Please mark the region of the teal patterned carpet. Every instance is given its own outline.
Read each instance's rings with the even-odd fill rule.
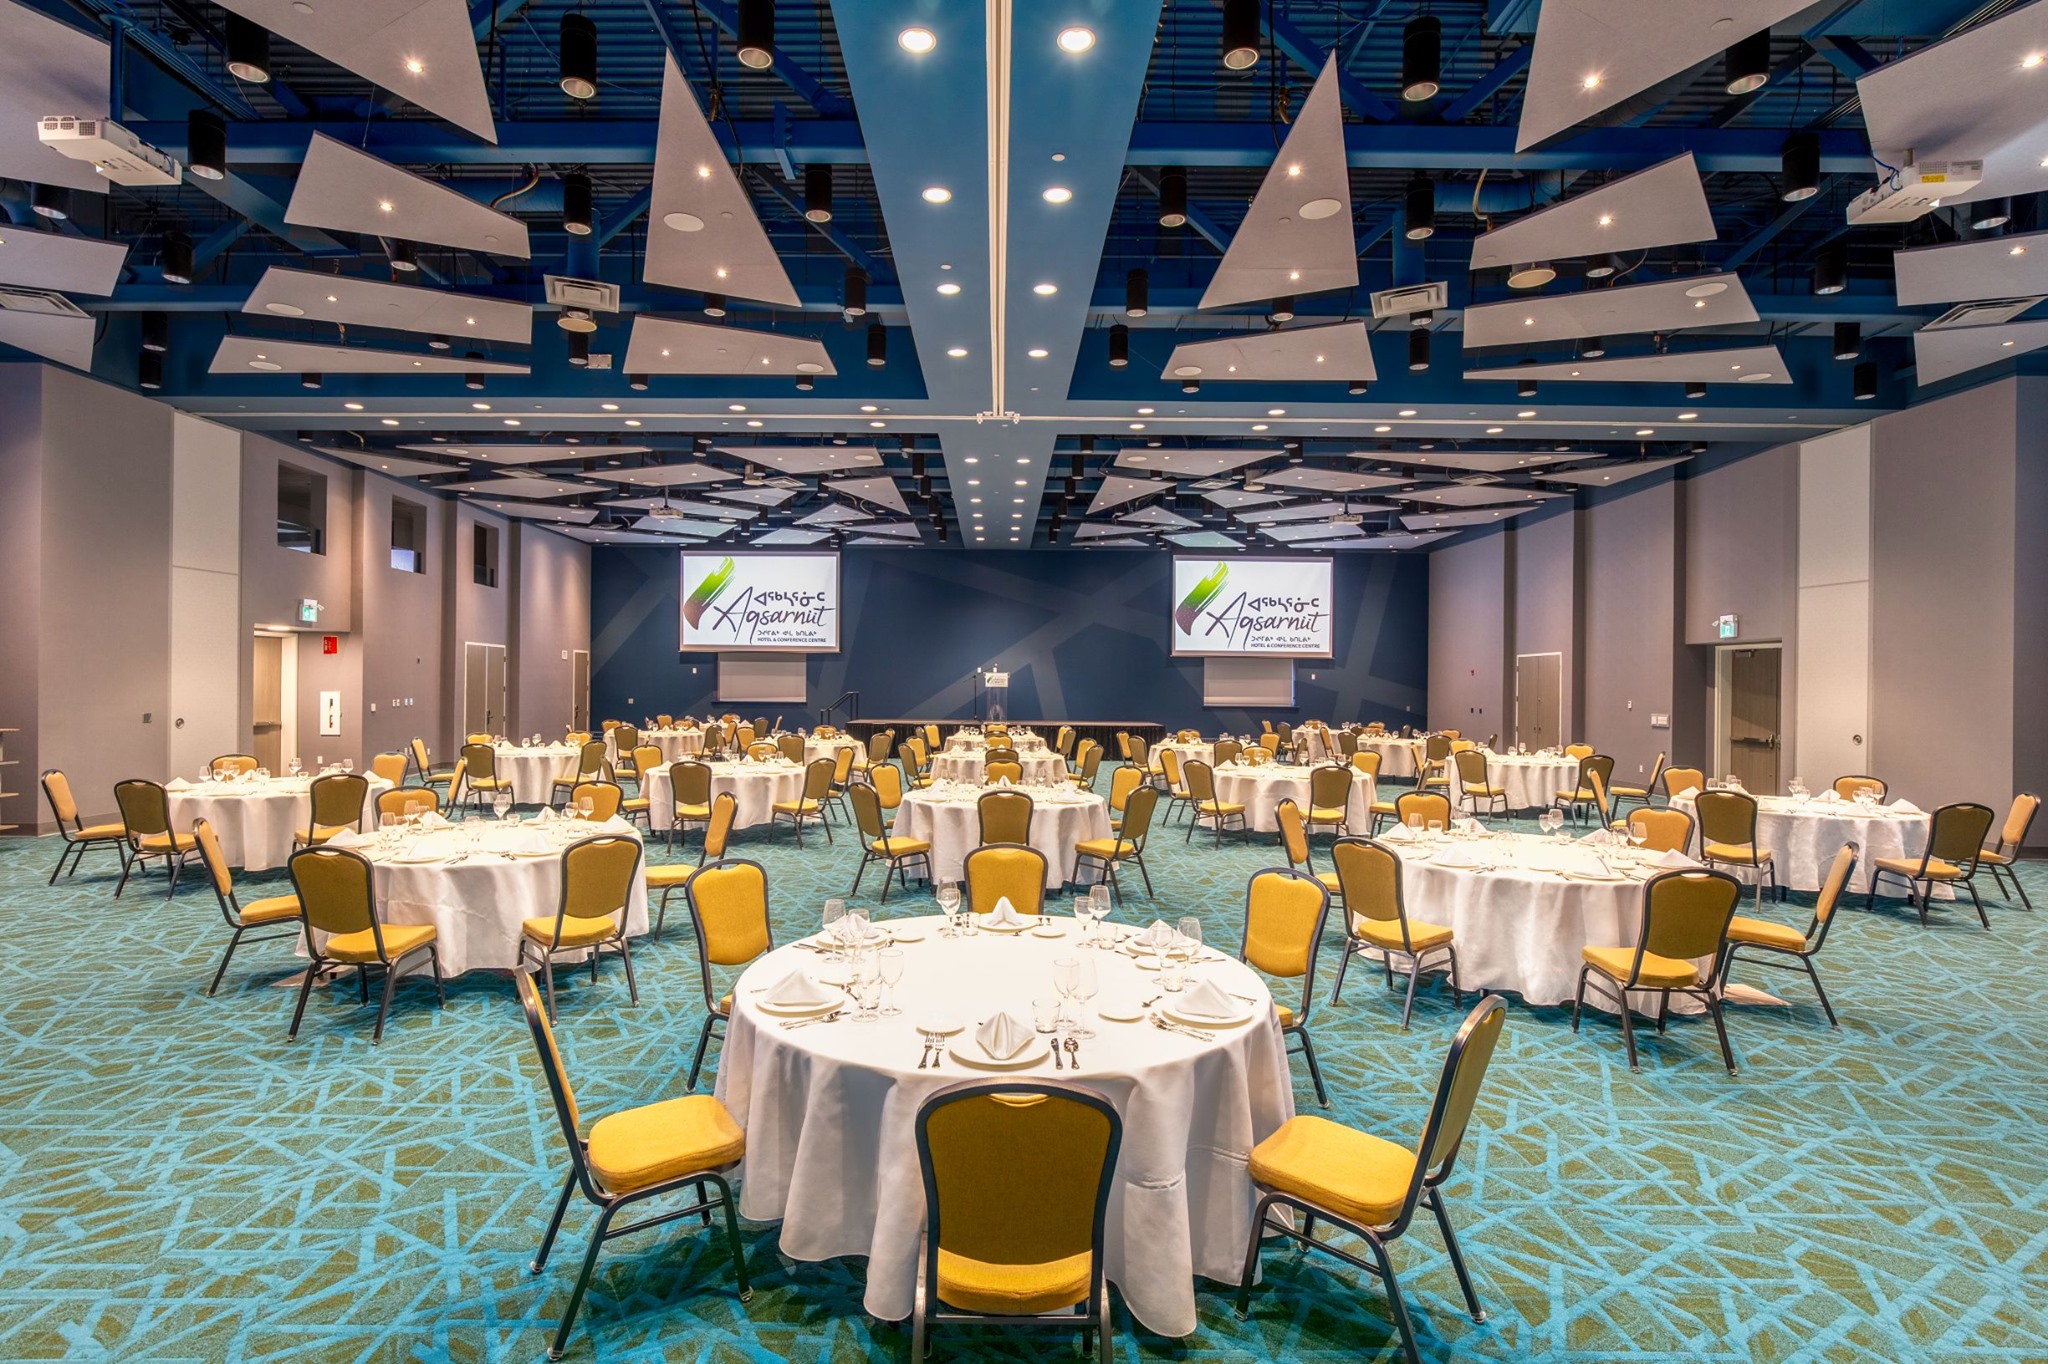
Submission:
[[[526,1273],[566,1160],[509,983],[484,976],[451,985],[445,1012],[418,985],[401,989],[385,1044],[375,1050],[351,989],[316,993],[299,1043],[287,1046],[289,945],[247,947],[215,999],[203,995],[225,937],[210,892],[194,878],[168,903],[156,878],[114,902],[109,855],[54,890],[43,884],[58,849],[49,841],[0,841],[0,907],[9,941],[0,962],[0,1359],[142,1360],[540,1360],[594,1214],[579,1202],[548,1274]],[[1395,1248],[1424,1355],[1433,1360],[2040,1361],[2048,1355],[2048,1007],[2040,991],[2048,918],[1993,900],[1993,935],[1952,909],[1925,931],[1898,900],[1867,913],[1855,902],[1822,959],[1843,1028],[1832,1033],[1800,982],[1748,972],[1795,1006],[1732,1011],[1741,1075],[1726,1075],[1704,1022],[1646,1035],[1643,1074],[1630,1074],[1611,1018],[1572,1035],[1565,1010],[1514,1007],[1449,1200],[1490,1321],[1474,1326],[1427,1217]],[[862,1263],[784,1261],[771,1226],[746,1226],[757,1294],[739,1305],[718,1246],[689,1222],[609,1249],[571,1343],[572,1360],[907,1360],[908,1333],[861,1313]],[[1249,1323],[1234,1318],[1226,1286],[1202,1285],[1200,1331],[1184,1342],[1147,1337],[1121,1316],[1121,1359],[1398,1359],[1381,1291],[1335,1260],[1273,1248]],[[637,954],[643,1003],[630,1007],[621,974],[563,984],[564,1047],[587,1115],[679,1094],[702,1007],[688,930]],[[1398,1030],[1399,1003],[1366,974],[1314,1022],[1340,1119],[1406,1143],[1416,1137],[1446,1040],[1463,1012],[1438,987],[1424,991],[1411,1034]],[[1246,874],[1279,859],[1271,845],[1188,848],[1175,827],[1155,842],[1156,906],[1135,901],[1118,917],[1198,912],[1213,943],[1234,946]],[[779,938],[813,926],[820,901],[851,882],[850,839],[832,848],[750,830],[733,850],[768,865]],[[1045,1338],[941,1337],[941,1357],[1033,1361],[1072,1348]],[[248,878],[245,895],[276,893],[282,874]],[[1768,912],[1803,926],[1806,900]],[[1297,1062],[1297,1101],[1313,1112],[1314,1096]],[[2030,892],[2048,902],[2048,874],[2029,872]]]

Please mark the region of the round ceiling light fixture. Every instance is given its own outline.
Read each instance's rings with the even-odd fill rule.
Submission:
[[[899,32],[897,41],[900,47],[908,53],[918,56],[926,55],[934,50],[938,41],[932,30],[921,26],[911,26],[903,29]]]
[[[1061,50],[1070,54],[1079,54],[1089,51],[1095,45],[1096,37],[1094,31],[1084,26],[1075,25],[1062,29],[1056,37],[1056,44]]]
[[[1548,262],[1538,261],[1514,266],[1508,275],[1507,284],[1512,289],[1525,290],[1541,288],[1555,280],[1558,271]]]

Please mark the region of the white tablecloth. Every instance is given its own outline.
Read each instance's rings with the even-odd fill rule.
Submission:
[[[940,779],[980,785],[984,779],[985,759],[981,750],[970,753],[944,753],[933,757],[933,774]],[[1026,783],[1053,783],[1067,776],[1066,762],[1056,753],[1039,752],[1026,754],[1020,751],[1018,760]]]
[[[642,746],[652,744],[661,750],[665,762],[700,753],[703,749],[704,733],[701,729],[672,728],[639,731]],[[607,759],[616,766],[619,761],[617,746],[611,734],[606,733]]]
[[[837,761],[838,752],[843,748],[851,748],[855,753],[855,768],[864,767],[867,750],[866,745],[859,740],[848,736],[822,740],[811,738],[806,740],[804,748],[806,763],[822,758],[828,758]]]
[[[1311,767],[1272,763],[1255,767],[1227,766],[1215,769],[1215,784],[1218,797],[1222,802],[1245,804],[1247,824],[1255,831],[1274,832],[1278,830],[1277,808],[1282,800],[1293,799],[1306,819],[1311,807]],[[1371,828],[1371,805],[1377,797],[1375,781],[1354,769],[1347,809],[1348,831],[1364,837]]]
[[[980,755],[990,746],[981,732],[961,731],[948,737],[943,752]],[[1045,739],[1033,733],[1012,731],[1009,746],[1022,756],[1028,753],[1042,753],[1050,751]]]
[[[554,779],[574,775],[581,755],[581,746],[556,743],[536,746],[496,746],[494,760],[496,775],[513,781],[513,803],[523,805],[551,804]]]
[[[1327,764],[1348,761],[1341,752],[1335,731],[1301,727],[1294,731],[1293,737],[1305,750],[1310,762]]]
[[[940,881],[961,881],[964,858],[980,843],[977,800],[985,788],[944,784],[904,795],[891,832],[898,836],[931,842],[933,874]],[[1019,787],[1034,800],[1029,843],[1047,857],[1047,887],[1056,889],[1068,879],[1075,861],[1075,846],[1079,841],[1111,836],[1106,799],[1069,786],[1046,788]]]
[[[1213,765],[1215,749],[1213,743],[1171,741],[1154,745],[1150,752],[1155,759],[1167,750],[1177,754],[1179,764],[1183,772],[1190,761],[1200,761]]]
[[[1387,736],[1360,736],[1359,750],[1378,753],[1381,757],[1381,777],[1413,780],[1417,776],[1418,760],[1423,747],[1421,741]]]
[[[1573,790],[1578,770],[1578,760],[1559,756],[1486,754],[1486,760],[1489,783],[1506,789],[1508,809],[1513,810],[1540,809],[1552,805],[1559,795]],[[1455,754],[1449,763],[1450,795],[1454,808],[1461,814],[1466,812]],[[1482,800],[1478,808],[1483,815],[1490,807],[1490,802]]]
[[[437,948],[444,976],[480,969],[516,970],[522,919],[555,915],[561,895],[561,850],[579,839],[604,833],[638,833],[619,819],[598,826],[572,821],[515,828],[490,820],[470,820],[432,833],[403,839],[391,854],[379,850],[374,839],[353,849],[374,862],[378,913],[385,924],[435,924]],[[648,931],[644,862],[629,898],[627,935],[640,936]],[[537,837],[545,855],[513,856],[502,850],[527,846]],[[435,861],[413,864],[395,860],[408,855],[434,855]],[[471,828],[481,830],[475,852],[471,852]]]
[[[311,778],[276,777],[266,782],[195,783],[185,790],[167,788],[168,815],[173,830],[189,834],[196,819],[204,817],[213,825],[229,865],[252,872],[284,866],[293,850],[294,832],[307,828],[311,815],[310,794]],[[369,785],[364,804],[363,828],[374,828],[378,794],[391,788],[391,783],[365,772]]]
[[[805,767],[780,759],[767,762],[738,761],[709,763],[712,773],[712,796],[730,791],[736,799],[735,828],[742,829],[772,823],[774,803],[798,800],[803,790]],[[664,831],[673,825],[673,799],[669,771],[665,766],[648,775],[643,789],[650,799],[651,828]]]
[[[1590,848],[1550,838],[1497,833],[1483,840],[1452,839],[1438,845],[1388,841],[1402,857],[1405,906],[1413,920],[1450,927],[1454,932],[1462,988],[1508,990],[1539,1006],[1571,1003],[1586,946],[1634,946],[1640,926],[1644,883],[1654,872],[1612,851],[1607,859],[1626,879],[1604,882],[1568,879],[1557,872],[1598,873],[1600,863]],[[1445,866],[1440,859],[1463,855],[1495,866],[1491,871]],[[1699,1005],[1675,995],[1672,1012],[1698,1012]],[[1587,1002],[1612,1009],[1611,997],[1589,988]],[[1361,957],[1350,969],[1354,977],[1368,963]],[[1636,995],[1639,1005],[1655,996]]]
[[[1867,894],[1876,858],[1919,857],[1926,846],[1931,820],[1925,813],[1895,813],[1881,806],[1870,812],[1861,811],[1853,802],[1825,802],[1770,796],[1758,798],[1758,839],[1771,852],[1780,885],[1790,889],[1818,892],[1841,845],[1854,842],[1861,850],[1849,891]],[[1682,795],[1671,802],[1672,807],[1697,816],[1691,795]],[[1936,899],[1953,895],[1949,887],[1936,886]],[[1748,876],[1746,871],[1733,869],[1738,876]],[[1694,851],[1699,849],[1696,829]]]
[[[843,1020],[788,1031],[756,1007],[757,991],[802,966],[829,977],[823,958],[790,946],[770,954],[744,973],[718,1068],[716,1093],[747,1134],[739,1212],[751,1221],[780,1221],[779,1250],[798,1261],[866,1256],[865,1310],[877,1318],[898,1321],[911,1313],[924,1205],[914,1134],[918,1104],[941,1086],[990,1075],[947,1057],[936,1070],[917,1070],[919,1020],[943,1013],[968,1027],[1004,1008],[1030,1022],[1032,1000],[1051,995],[1052,960],[1077,953],[1073,938],[937,937],[935,920],[925,919],[923,941],[904,945],[905,971],[896,992],[902,1015],[869,1022]],[[1125,1127],[1105,1228],[1105,1271],[1144,1328],[1163,1336],[1187,1336],[1197,1327],[1196,1276],[1233,1284],[1240,1270],[1255,1196],[1247,1171],[1248,1151],[1294,1114],[1291,1074],[1272,1009],[1259,1007],[1251,1023],[1223,1031],[1217,1043],[1189,1039],[1139,1023],[1091,1022],[1097,1038],[1080,1043],[1081,1080],[1116,1106]],[[1096,961],[1102,1000],[1149,998],[1157,978],[1120,953],[1087,951]],[[1255,974],[1233,961],[1196,969],[1227,991],[1266,1001],[1268,993]],[[1042,1063],[1021,1072],[1035,1079],[1069,1077]]]

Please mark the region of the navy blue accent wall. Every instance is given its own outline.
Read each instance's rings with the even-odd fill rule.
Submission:
[[[1169,657],[1170,554],[1159,551],[1040,551],[995,554],[923,549],[850,549],[842,554],[842,652],[808,659],[809,709],[734,704],[739,711],[781,710],[794,725],[851,688],[860,691],[863,717],[967,718],[974,713],[974,671],[998,663],[1011,673],[1009,713],[1019,719],[1152,722],[1210,730],[1255,728],[1261,718],[1421,722],[1426,699],[1428,561],[1420,554],[1359,552],[1332,556],[1337,608],[1334,660],[1298,663],[1295,710],[1291,716],[1203,707],[1201,660]],[[592,551],[593,716],[636,720],[656,712],[705,714],[715,708],[716,655],[679,655],[679,550],[599,546]]]

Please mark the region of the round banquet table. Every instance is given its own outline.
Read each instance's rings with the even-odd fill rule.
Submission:
[[[960,731],[948,737],[944,747],[945,752],[981,754],[989,747],[981,731]],[[1035,752],[1041,753],[1050,751],[1045,740],[1034,733],[1012,730],[1009,746],[1022,755]]]
[[[1269,762],[1255,767],[1231,764],[1213,770],[1218,800],[1245,805],[1247,826],[1254,831],[1274,832],[1278,830],[1277,808],[1282,800],[1293,799],[1306,818],[1311,806],[1311,767]],[[1369,777],[1354,770],[1347,807],[1347,825],[1350,832],[1364,837],[1371,828],[1371,805],[1376,799],[1376,783]]]
[[[914,1132],[917,1107],[933,1091],[959,1081],[1012,1075],[1075,1080],[1108,1098],[1123,1119],[1123,1138],[1105,1224],[1105,1271],[1145,1329],[1166,1336],[1187,1336],[1197,1327],[1195,1276],[1232,1284],[1241,1270],[1255,1196],[1247,1168],[1249,1151],[1294,1114],[1291,1077],[1271,999],[1255,972],[1219,954],[1194,974],[1255,1001],[1251,1019],[1206,1042],[1135,1023],[1087,1019],[1097,1036],[1079,1044],[1078,1061],[1087,1078],[1040,1063],[1017,1070],[977,1070],[947,1054],[935,1069],[917,1070],[919,1020],[942,1015],[963,1024],[969,1041],[977,1022],[1006,1009],[1030,1025],[1032,1000],[1050,995],[1053,960],[1080,953],[1070,921],[1055,939],[990,934],[950,939],[937,935],[938,918],[887,923],[922,936],[900,944],[906,967],[895,992],[901,1015],[788,1029],[758,1006],[761,991],[801,967],[826,980],[845,980],[825,958],[789,945],[767,955],[743,974],[718,1068],[716,1093],[747,1135],[738,1212],[751,1221],[780,1221],[780,1251],[802,1262],[863,1255],[868,1261],[864,1307],[879,1320],[902,1320],[912,1312],[924,1203]],[[1144,1000],[1157,977],[1120,952],[1085,951],[1097,964],[1101,1002]]]
[[[1404,902],[1413,919],[1453,929],[1462,989],[1507,990],[1536,1005],[1571,1004],[1586,946],[1634,946],[1639,934],[1644,883],[1661,869],[1632,850],[1610,849],[1604,855],[1611,874],[1591,847],[1536,835],[1494,833],[1480,839],[1450,838],[1435,843],[1382,835],[1382,841],[1402,857]],[[1587,1004],[1612,1010],[1612,996],[1590,987]],[[1684,996],[1674,995],[1672,1012],[1698,1012],[1701,1006]],[[1639,1010],[1655,1008],[1656,995],[1636,992],[1630,996]]]
[[[946,753],[935,756],[932,761],[933,774],[939,779],[979,785],[984,781],[985,759],[981,750],[969,753]],[[1058,754],[1046,752],[1024,753],[1020,751],[1018,759],[1024,782],[1040,784],[1062,781],[1067,775],[1067,764]]]
[[[1337,737],[1337,731],[1303,726],[1292,731],[1295,742],[1303,747],[1310,762],[1328,764],[1348,761],[1342,753]]]
[[[251,872],[284,866],[293,852],[295,832],[307,828],[311,813],[310,795],[311,777],[275,777],[265,781],[166,783],[169,823],[179,832],[189,832],[195,820],[204,817],[214,827],[229,865]],[[374,827],[377,796],[392,784],[372,774],[364,773],[368,781],[361,827]]]
[[[1378,753],[1381,758],[1381,777],[1414,780],[1418,772],[1418,760],[1423,748],[1422,741],[1388,736],[1372,736],[1360,735],[1359,750]]]
[[[729,791],[736,799],[735,828],[747,828],[772,823],[774,803],[798,800],[803,788],[805,767],[780,758],[767,761],[739,760],[707,763],[712,772],[712,796]],[[665,765],[643,778],[642,793],[650,797],[650,825],[655,831],[666,830],[672,826],[674,805],[669,770]]]
[[[531,746],[502,744],[495,746],[495,770],[499,779],[508,778],[512,781],[514,803],[522,805],[546,805],[552,803],[553,783],[556,778],[574,775],[581,752],[581,747],[562,742]]]
[[[641,729],[640,736],[642,746],[650,744],[659,748],[666,763],[701,753],[704,745],[704,731],[700,728]],[[607,759],[617,766],[620,756],[610,732],[605,735]]]
[[[980,844],[977,801],[984,791],[998,789],[939,782],[932,787],[904,795],[891,831],[895,836],[923,840],[932,844],[932,872],[938,882],[960,882],[965,856]],[[1103,797],[1065,785],[1052,787],[1018,787],[1034,801],[1028,842],[1047,858],[1047,888],[1062,886],[1074,868],[1076,843],[1111,836],[1107,802]]]
[[[1199,761],[1213,765],[1215,749],[1213,743],[1170,741],[1154,745],[1148,756],[1155,760],[1152,765],[1157,766],[1158,755],[1170,751],[1176,754],[1183,772],[1190,761]]]
[[[1507,791],[1507,805],[1510,810],[1541,809],[1553,805],[1559,796],[1574,790],[1579,766],[1576,759],[1558,755],[1510,755],[1489,753],[1485,754],[1489,783]],[[1449,794],[1453,807],[1461,813],[1467,812],[1454,754],[1449,763]],[[1485,813],[1488,802],[1481,801],[1480,812]]]
[[[1818,892],[1841,845],[1854,842],[1859,848],[1858,861],[1847,891],[1867,894],[1877,858],[1918,858],[1925,848],[1932,819],[1918,810],[1898,811],[1880,805],[1866,812],[1850,801],[1764,796],[1758,798],[1758,837],[1763,847],[1771,851],[1779,883],[1789,889]],[[1670,806],[1697,817],[1691,794],[1674,797]],[[1952,898],[1953,889],[1937,884],[1934,898]],[[1746,869],[1730,868],[1737,876],[1747,878]]]
[[[830,739],[807,738],[804,747],[806,763],[822,758],[827,758],[836,762],[840,749],[851,748],[855,755],[855,768],[864,767],[867,753],[866,745],[851,736],[842,736]]]
[[[616,818],[600,825],[568,820],[511,825],[492,820],[467,820],[427,833],[402,837],[391,851],[383,851],[374,835],[339,835],[332,846],[352,848],[373,862],[379,919],[386,924],[434,924],[442,973],[451,976],[478,969],[517,970],[522,919],[555,915],[561,897],[561,851],[576,840],[601,834],[639,834],[631,826]],[[648,931],[644,862],[636,873],[627,911],[627,936],[640,936]],[[582,958],[580,951],[557,960]]]

